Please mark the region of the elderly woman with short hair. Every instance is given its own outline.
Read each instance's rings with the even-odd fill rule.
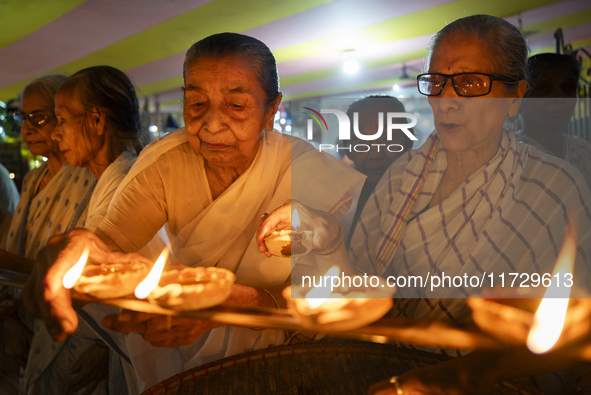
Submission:
[[[22,137],[32,154],[42,156],[47,159],[40,167],[29,172],[24,178],[20,201],[15,211],[3,248],[7,251],[34,260],[40,248],[44,247],[48,239],[53,235],[71,230],[77,226],[82,226],[85,219],[85,196],[92,194],[96,178],[91,171],[71,166],[61,152],[58,144],[51,139],[51,134],[57,124],[54,101],[56,92],[68,76],[58,74],[51,74],[37,79],[27,84],[22,93],[20,111],[14,116],[21,123]]]
[[[274,118],[281,100],[275,59],[267,46],[253,38],[235,33],[223,33],[208,37],[194,44],[188,52],[184,65],[184,113],[185,127],[166,136],[146,147],[116,193],[108,212],[95,233],[76,231],[54,239],[38,260],[38,267],[27,287],[28,307],[36,314],[46,316],[59,339],[76,329],[77,319],[61,283],[64,273],[76,262],[86,244],[91,246],[91,255],[115,259],[122,256],[108,251],[142,251],[153,257],[161,251],[150,242],[164,224],[172,240],[174,261],[189,266],[217,266],[233,271],[238,279],[227,302],[234,305],[276,307],[283,304],[280,293],[290,275],[291,259],[278,257],[268,259],[258,252],[255,234],[261,215],[281,205],[295,193],[308,205],[332,213],[342,213],[352,206],[352,195],[360,192],[364,177],[334,158],[319,152],[302,140],[273,131]],[[263,331],[173,318],[169,330],[165,316],[138,315],[109,317],[104,323],[113,328],[127,332],[141,332],[144,336],[128,335],[127,343],[141,390],[184,370],[237,353],[284,343],[284,331],[271,329]],[[160,349],[148,346],[143,339],[168,348]],[[324,239],[315,240],[316,250],[322,250]],[[44,295],[34,293],[37,286],[44,290]]]
[[[80,210],[85,206],[83,221],[77,226],[94,231],[106,213],[115,191],[134,163],[141,148],[142,133],[138,101],[133,84],[123,72],[110,66],[93,66],[79,71],[63,81],[55,97],[55,115],[57,123],[51,132],[52,141],[59,149],[60,154],[67,160],[70,166],[90,172],[94,175],[93,189],[80,205],[72,200],[69,204]],[[37,319],[26,369],[21,385],[23,392],[51,394],[72,393],[105,393],[109,356],[109,348],[96,338],[87,324],[96,324],[87,318],[84,327],[86,334],[80,329],[77,336],[71,336],[63,343],[54,343],[42,322]],[[98,306],[91,304],[78,312],[82,317],[89,318],[88,311],[95,311]],[[83,179],[74,178],[71,183],[86,183]],[[62,204],[68,205],[66,196]]]
[[[48,239],[53,236],[84,225],[88,208],[87,203],[96,183],[96,178],[90,170],[74,167],[67,163],[58,146],[50,137],[57,124],[54,100],[56,92],[68,76],[60,74],[50,74],[36,79],[28,83],[22,91],[19,111],[13,115],[20,122],[22,138],[32,154],[46,158],[41,166],[28,172],[24,177],[20,199],[12,217],[4,239],[0,240],[0,247],[4,250],[2,259],[8,261],[13,260],[19,264],[23,264],[19,257],[31,260],[35,259],[39,250],[46,245]],[[11,309],[0,309],[0,319],[5,318],[3,322],[6,353],[13,357],[20,367],[24,368],[27,362],[32,331],[24,324],[16,313]],[[7,304],[8,294],[0,292],[0,296]],[[21,292],[14,290],[13,297]]]
[[[591,195],[580,173],[566,162],[519,143],[514,135],[503,128],[505,120],[516,115],[527,86],[527,46],[519,30],[504,20],[486,15],[474,15],[452,22],[435,35],[431,42],[427,73],[418,76],[418,91],[427,96],[434,115],[435,130],[420,149],[408,152],[389,168],[366,205],[352,239],[348,258],[344,246],[333,255],[338,263],[350,261],[357,272],[386,277],[435,276],[485,277],[484,287],[490,286],[489,276],[493,276],[497,286],[502,273],[507,280],[510,273],[551,273],[569,227],[575,229],[578,237],[574,271],[571,275],[575,284],[588,288],[590,280],[588,273],[591,256]],[[477,351],[441,364],[412,371],[376,386],[369,392],[379,394],[485,394],[495,381],[513,376],[564,369],[570,362],[558,356],[536,358],[524,348],[491,353]],[[451,324],[469,323],[472,316],[465,299],[483,289],[463,282],[458,286],[447,285],[436,289],[398,287],[394,315],[401,317],[445,321]],[[260,251],[267,252],[262,239],[273,229],[273,224],[288,220],[292,208],[287,205],[265,220],[258,238]],[[437,350],[447,355],[463,355],[459,350]],[[298,210],[305,211],[300,203]]]

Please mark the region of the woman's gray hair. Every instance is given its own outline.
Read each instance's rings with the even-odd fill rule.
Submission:
[[[494,74],[506,76],[516,81],[524,80],[529,83],[527,63],[529,50],[525,40],[519,29],[503,19],[488,15],[473,15],[458,19],[447,25],[433,36],[428,48],[429,52],[427,66],[430,64],[432,54],[436,49],[438,44],[449,38],[467,37],[476,39],[485,44],[493,62]],[[509,90],[518,86],[508,83],[514,85]]]
[[[147,141],[147,136],[142,126],[139,109],[139,104],[133,83],[125,73],[111,66],[94,66],[80,70],[67,79],[60,88],[60,92],[72,92],[80,102],[86,111],[93,111],[93,107],[100,108],[105,112],[105,121],[120,140],[129,142],[133,147],[138,155]]]
[[[42,95],[49,103],[54,103],[56,94],[58,90],[64,81],[69,77],[65,74],[53,73],[38,78],[30,82],[26,85],[22,91],[21,96],[21,104],[25,94],[38,93]]]
[[[208,57],[217,59],[229,56],[235,56],[246,59],[253,68],[258,78],[261,87],[265,93],[266,97],[266,104],[269,105],[279,96],[279,79],[277,69],[276,61],[270,49],[261,41],[252,37],[236,33],[219,33],[207,37],[193,44],[187,52],[183,66],[183,75],[186,79],[186,73],[192,63],[199,59]]]

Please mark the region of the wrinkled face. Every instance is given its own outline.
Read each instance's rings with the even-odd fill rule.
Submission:
[[[435,127],[443,145],[447,150],[453,152],[472,151],[490,158],[496,153],[500,139],[503,124],[507,116],[515,116],[519,107],[520,101],[526,86],[525,82],[520,83],[515,94],[508,96],[503,83],[499,81],[492,81],[491,92],[486,96],[471,98],[462,98],[455,92],[451,79],[448,79],[443,91],[440,96],[429,97],[429,103],[433,111]],[[467,72],[476,72],[490,74],[495,74],[491,56],[487,51],[486,46],[476,39],[469,37],[455,37],[442,40],[436,47],[432,55],[429,67],[429,72],[434,73],[453,74]]]
[[[51,138],[51,134],[57,123],[56,119],[52,117],[43,126],[33,126],[31,122],[27,119],[22,126],[22,136],[32,154],[47,157],[52,153],[59,153],[59,147]],[[54,115],[54,103],[46,98],[42,94],[35,92],[25,93],[22,102],[20,112],[26,116],[31,113],[35,114]]]
[[[390,152],[402,150],[401,147],[392,146],[389,151],[387,147],[396,144],[406,147],[413,145],[402,131],[394,130],[391,141],[388,140],[386,130],[387,126],[386,114],[389,112],[403,112],[398,109],[382,105],[372,105],[359,111],[359,132],[365,135],[371,135],[376,133],[379,128],[379,118],[378,113],[382,112],[383,132],[379,139],[370,141],[363,141],[357,138],[352,130],[351,146],[352,146],[351,152],[346,151],[346,154],[355,164],[356,169],[369,177],[373,177],[380,178],[391,164],[402,155],[402,152]],[[369,146],[370,150],[366,152],[357,152],[366,150],[365,145]],[[400,123],[407,123],[406,119],[398,121]],[[364,145],[358,147],[356,152],[355,145]]]
[[[59,149],[72,166],[83,167],[89,167],[90,163],[93,162],[96,155],[93,150],[97,152],[103,143],[102,137],[98,135],[96,128],[92,124],[92,113],[89,117],[83,106],[75,95],[67,91],[58,91],[55,102],[55,112],[58,120],[58,124],[53,133],[52,138],[59,143]]]
[[[201,154],[209,165],[243,168],[251,163],[257,152],[259,139],[265,127],[272,131],[274,114],[277,110],[280,98],[271,106],[266,105],[264,92],[259,83],[256,75],[246,62],[236,57],[231,56],[219,59],[201,58],[193,62],[186,71],[184,93],[184,121],[190,144],[196,152]]]
[[[530,85],[530,91],[527,99],[525,99],[523,107],[523,113],[524,121],[528,130],[533,129],[543,129],[556,132],[558,135],[569,121],[574,111],[577,101],[576,96],[576,92],[578,84],[578,70],[564,66],[553,66],[546,64],[542,64],[535,72]]]

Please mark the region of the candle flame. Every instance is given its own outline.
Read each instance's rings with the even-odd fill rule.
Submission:
[[[89,252],[89,247],[86,247],[83,252],[77,263],[68,271],[64,277],[62,282],[63,286],[67,289],[71,289],[81,275],[88,258]]]
[[[327,301],[331,294],[330,292],[330,288],[326,287],[319,286],[315,287],[304,296],[308,304],[311,309],[315,309]],[[322,278],[329,278],[340,275],[340,269],[336,266],[332,266]]]
[[[148,275],[136,288],[134,292],[135,296],[139,299],[143,299],[147,297],[158,284],[160,278],[170,250],[170,249],[167,245],[162,252]]]
[[[298,229],[300,226],[301,225],[299,216],[297,210],[298,209],[294,209],[292,217],[292,227],[295,227],[293,228]]]
[[[577,248],[576,239],[569,229],[557,260],[556,266],[554,270],[551,284],[546,291],[539,307],[534,317],[530,332],[528,336],[527,343],[529,350],[537,354],[547,353],[555,344],[558,340],[562,332],[568,306],[571,287],[567,287],[564,283],[567,273],[572,274]],[[555,277],[558,273],[558,281],[554,282]]]

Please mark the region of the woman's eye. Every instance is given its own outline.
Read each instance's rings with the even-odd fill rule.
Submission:
[[[237,109],[241,109],[245,106],[239,104],[233,103],[232,104],[231,102],[230,107]]]
[[[203,107],[206,104],[203,102],[199,102],[191,104],[192,107],[199,108]]]

